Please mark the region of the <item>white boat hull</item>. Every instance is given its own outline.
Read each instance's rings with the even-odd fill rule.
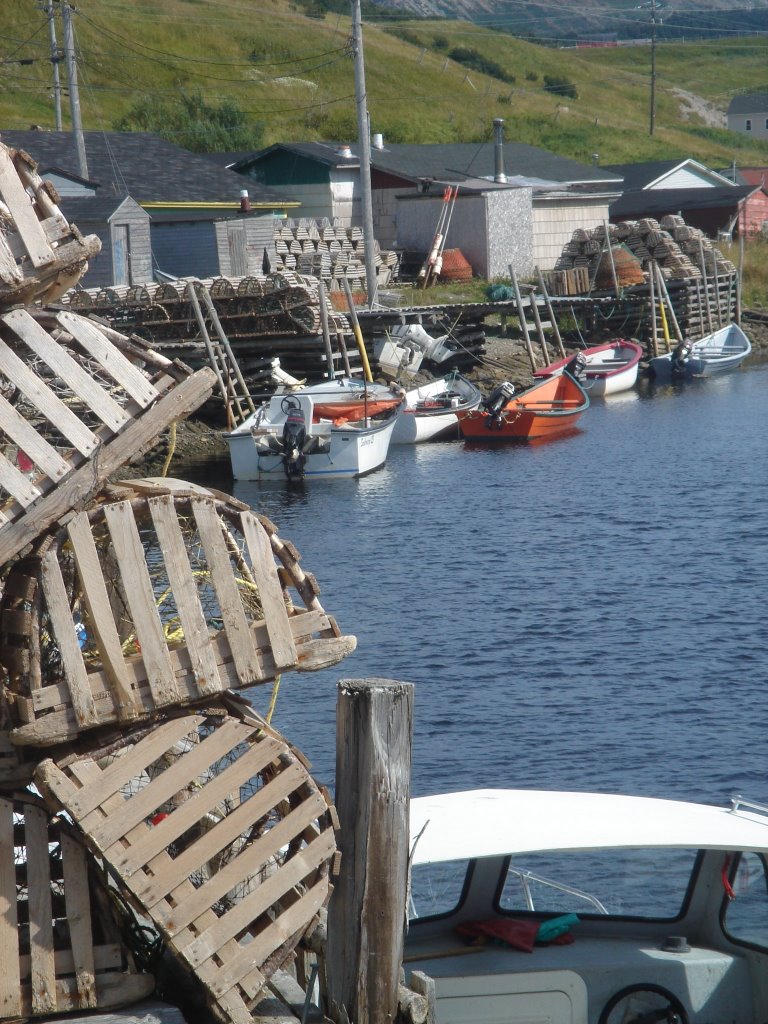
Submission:
[[[471,382],[460,376],[448,375],[406,392],[404,405],[398,413],[391,444],[412,444],[434,440],[453,434],[458,437],[458,412],[477,408],[482,400],[482,393]]]
[[[312,422],[312,399],[306,396],[300,398],[305,414],[308,436],[318,442],[325,450],[307,453],[302,474],[304,478],[339,479],[361,477],[381,467],[386,459],[396,419],[396,413],[383,420],[362,420],[336,425],[324,419],[317,423]],[[283,479],[287,477],[285,458],[280,452],[270,450],[270,444],[280,440],[285,419],[278,409],[281,396],[275,396],[264,410],[260,410],[234,431],[225,435],[229,448],[233,476],[239,480],[257,480],[267,478]]]
[[[586,348],[581,353],[586,363],[584,372],[586,378],[585,389],[589,392],[590,398],[610,396],[633,388],[637,380],[642,349],[638,343],[620,340],[616,342]],[[535,377],[552,376],[563,372],[571,361],[573,355],[534,372]]]

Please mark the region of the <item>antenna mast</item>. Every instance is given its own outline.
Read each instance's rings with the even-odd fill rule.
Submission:
[[[84,138],[82,129],[74,38],[71,16],[73,8],[68,0],[62,0],[61,7],[64,31],[64,49],[67,68],[73,133],[75,138],[80,176],[84,179],[88,179],[88,171]]]

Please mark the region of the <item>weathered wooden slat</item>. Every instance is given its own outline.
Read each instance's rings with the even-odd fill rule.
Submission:
[[[185,959],[195,968],[214,955],[219,947],[226,941],[233,938],[303,880],[335,853],[335,838],[332,832],[326,831],[281,866],[280,870],[273,874],[236,904],[230,911],[195,939],[185,950]],[[274,947],[268,950],[267,955],[274,951]]]
[[[81,512],[71,520],[67,528],[78,570],[84,597],[90,620],[90,626],[94,632],[105,673],[116,696],[118,717],[122,720],[129,720],[139,713],[138,695],[134,692],[126,667],[119,635],[111,612],[109,599],[97,550],[90,528],[87,514]]]
[[[10,1018],[21,1014],[20,979],[20,969],[18,953],[18,930],[16,876],[14,858],[13,802],[0,798],[0,965],[0,1018]]]
[[[104,972],[99,974],[98,983],[98,1007],[105,1010],[128,1006],[151,995],[155,987],[155,978],[148,974],[129,973],[124,971]],[[75,978],[57,977],[55,988],[56,1015],[73,1013],[81,1009],[80,998]],[[33,1015],[32,992],[30,985],[24,984],[21,989],[22,1013],[25,1018]],[[143,1012],[141,1018],[126,1019],[126,1010],[111,1018],[113,1024],[150,1024]],[[88,1020],[95,1024],[104,1024],[104,1018],[100,1015],[93,1020],[92,1011],[88,1010]],[[77,1021],[68,1020],[68,1024],[78,1024]],[[82,1024],[82,1017],[77,1019]]]
[[[13,243],[15,236],[6,236],[0,233],[0,281],[9,285],[19,284],[23,281],[24,277],[22,272],[16,261],[16,253],[14,252]],[[26,250],[19,239],[19,247],[26,255]]]
[[[180,620],[196,686],[202,696],[221,691],[224,687],[219,671],[206,620],[201,606],[197,587],[176,513],[173,499],[169,494],[150,499],[149,504],[156,532],[163,552],[165,564]]]
[[[216,730],[199,743],[195,744],[147,786],[127,800],[120,814],[113,816],[90,830],[90,839],[105,853],[128,830],[134,827],[154,813],[159,806],[169,801],[240,742],[245,741],[252,732],[251,728],[236,720],[227,720]]]
[[[56,986],[53,937],[53,918],[49,864],[50,860],[48,837],[48,816],[44,809],[28,805],[25,809],[25,838],[26,842],[32,998],[33,1012],[38,1015],[56,1011]]]
[[[91,920],[90,896],[88,888],[88,876],[85,849],[63,832],[60,837],[62,853],[64,884],[68,923],[73,955],[73,961],[80,1009],[97,1008],[96,977]]]
[[[30,505],[41,496],[41,491],[15,466],[0,452],[0,487],[10,494],[20,505],[26,507]]]
[[[60,431],[82,455],[89,456],[98,445],[98,439],[67,406],[9,347],[5,342],[0,341],[0,371],[32,402],[42,415]],[[0,319],[4,320],[11,314],[4,314]]]
[[[4,397],[0,396],[0,430],[22,449],[29,458],[52,480],[56,481],[63,478],[70,471],[70,466],[58,453],[35,429]]]
[[[321,804],[320,798],[303,803],[280,822],[266,832],[238,856],[236,863],[231,862],[214,874],[197,891],[195,896],[174,907],[159,907],[154,911],[157,921],[164,924],[170,935],[177,936],[195,920],[203,909],[224,896],[246,874],[257,876],[259,871],[280,851],[282,845],[302,832],[319,813],[317,809]],[[294,764],[291,779],[298,774],[299,768]],[[257,888],[262,893],[264,881]],[[252,917],[259,916],[255,912]]]
[[[182,382],[143,415],[136,419],[103,448],[97,461],[80,465],[54,490],[44,495],[36,505],[34,520],[27,516],[12,522],[0,529],[0,565],[5,563],[64,514],[73,508],[79,507],[103,485],[104,481],[133,456],[153,442],[171,422],[188,415],[210,396],[214,379],[213,371],[204,368]]]
[[[261,676],[258,656],[243,608],[241,599],[232,573],[230,558],[222,533],[222,528],[213,501],[194,502],[193,510],[203,548],[204,549],[234,662],[242,685],[257,681]]]
[[[124,959],[124,952],[118,944],[105,943],[94,947],[93,952],[94,965],[97,970],[108,970],[121,967]],[[75,970],[75,960],[71,949],[57,949],[54,953],[55,971],[58,978],[66,974],[72,974]],[[21,977],[28,977],[31,969],[30,955],[24,954],[18,957]]]
[[[242,947],[238,955],[229,959],[220,969],[209,960],[199,966],[198,975],[206,981],[215,997],[221,996],[234,986],[252,963],[261,962],[311,921],[323,906],[328,897],[328,879],[321,879],[310,888],[291,906],[249,943]]]
[[[12,161],[8,150],[3,146],[0,150],[0,196],[12,212],[16,228],[24,243],[32,265],[37,268],[54,262],[55,256],[33,207],[30,197],[25,190]]]
[[[131,847],[110,852],[110,857],[124,879],[129,879],[193,825],[215,809],[218,804],[270,763],[280,752],[281,746],[277,741],[269,738],[253,746],[224,771],[211,780]],[[200,852],[189,846],[174,859],[174,870],[168,878],[153,874],[138,881],[132,890],[150,906],[173,889],[180,877],[188,875],[201,866]],[[223,822],[218,822],[209,832],[204,859],[208,859],[237,837],[242,829],[232,833],[237,821],[250,815],[244,813],[244,803],[224,819],[228,827],[225,835],[214,835]]]
[[[156,707],[179,702],[181,695],[173,670],[139,533],[129,501],[105,505],[104,512],[112,540],[112,546],[119,568],[137,639],[147,671],[147,678]]]
[[[56,342],[25,309],[15,309],[4,315],[3,319],[7,326],[67,384],[71,389],[113,433],[117,433],[129,422],[130,416],[86,370],[70,356],[64,348]]]
[[[240,516],[243,533],[251,560],[253,574],[259,589],[259,595],[270,639],[273,656],[276,666],[286,668],[296,664],[297,655],[282,589],[278,576],[271,545],[265,530],[253,513],[244,511]]]
[[[73,336],[99,363],[105,372],[121,385],[137,404],[144,408],[148,407],[157,397],[157,391],[139,369],[127,359],[123,353],[107,340],[98,327],[83,317],[69,312],[59,312],[56,318],[61,327]]]
[[[322,799],[303,802],[294,814],[290,814],[213,875],[201,886],[197,888],[195,895],[179,903],[175,894],[179,876],[152,874],[139,889],[133,890],[153,911],[156,921],[167,929],[169,935],[175,936],[194,921],[204,910],[220,899],[246,876],[256,874],[269,858],[277,853],[283,844],[296,837],[309,822],[323,813]],[[255,819],[254,809],[249,799],[218,822],[207,835],[203,850],[196,850],[194,860],[189,850],[182,854],[187,876],[216,856],[250,826],[242,824]],[[296,790],[301,783],[302,765],[298,761],[286,768],[266,788],[278,801]],[[170,901],[156,906],[161,901],[170,896]],[[234,832],[239,822],[241,828]]]
[[[56,638],[73,710],[79,727],[87,728],[98,724],[99,718],[93,699],[87,673],[75,631],[65,585],[55,549],[51,547],[42,558],[42,585],[52,625]]]
[[[45,762],[52,775],[45,780],[56,796],[80,822],[91,828],[94,822],[86,817],[120,791],[125,781],[141,773],[175,744],[194,734],[203,720],[200,716],[192,715],[164,723],[124,756],[98,772],[86,788],[80,790],[50,761]]]
[[[29,724],[20,725],[12,731],[13,743],[36,746],[59,742],[77,736],[79,731],[73,712],[60,706],[66,697],[58,683],[35,691],[32,698],[36,713],[43,709],[54,709]],[[355,637],[343,636],[338,638],[314,639],[299,642],[299,671],[319,669],[335,665],[355,649]],[[107,679],[103,673],[92,672],[88,675],[99,711],[99,724],[109,724],[118,721],[118,714]],[[195,701],[201,696],[193,685],[185,650],[179,649],[170,652],[183,702]],[[125,663],[134,683],[142,708],[138,717],[147,717],[153,713],[154,705],[142,661]],[[223,652],[220,662],[220,671],[225,672],[230,688],[242,688],[240,678],[231,660],[231,652],[223,634],[213,642]],[[275,678],[279,673],[267,652],[263,660],[263,675],[259,683]],[[300,637],[305,630],[305,625],[312,612],[291,618],[295,634]]]

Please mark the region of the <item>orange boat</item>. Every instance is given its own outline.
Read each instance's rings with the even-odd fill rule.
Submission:
[[[515,396],[513,384],[505,382],[493,391],[479,408],[459,413],[459,426],[464,439],[498,441],[510,439],[531,440],[551,436],[570,428],[589,406],[589,397],[577,381],[566,371],[555,377],[547,378]]]

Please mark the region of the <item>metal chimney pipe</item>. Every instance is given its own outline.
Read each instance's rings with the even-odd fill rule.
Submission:
[[[494,182],[499,183],[506,183],[507,179],[504,168],[503,141],[503,131],[504,119],[500,118],[495,118],[493,122],[495,139],[494,146]]]

